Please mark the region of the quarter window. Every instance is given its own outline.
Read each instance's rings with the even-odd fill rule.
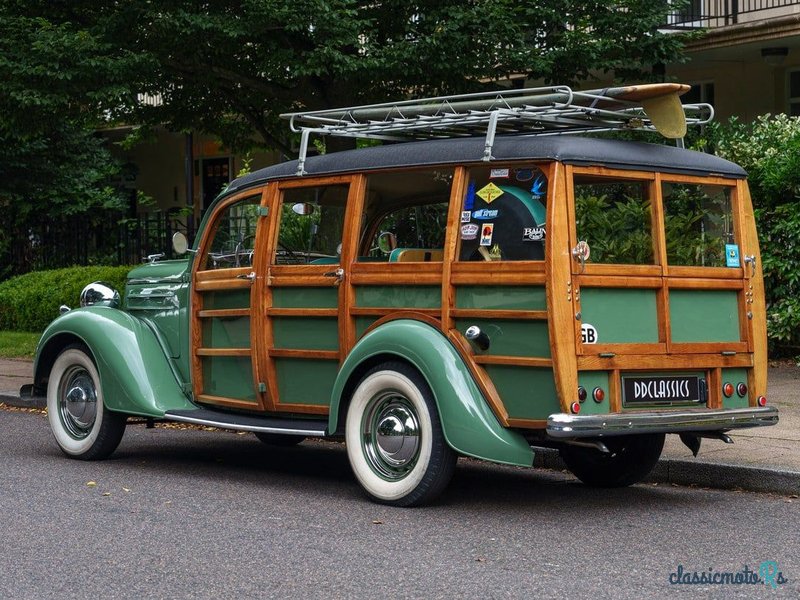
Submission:
[[[534,165],[508,166],[472,168],[469,172],[469,182],[462,206],[459,230],[460,243],[459,260],[467,261],[543,260],[546,234],[546,211],[547,179],[542,171]]]

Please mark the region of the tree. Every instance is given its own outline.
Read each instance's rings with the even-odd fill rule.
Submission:
[[[242,150],[254,143],[291,153],[287,126],[277,118],[281,112],[369,103],[402,97],[473,91],[490,87],[509,75],[522,75],[547,82],[571,84],[590,78],[593,73],[612,73],[621,80],[647,78],[653,65],[676,60],[681,50],[681,37],[658,31],[673,4],[643,0],[427,0],[409,1],[319,0],[287,0],[119,2],[115,0],[14,1],[2,4],[30,19],[42,19],[86,37],[118,59],[114,68],[124,68],[125,79],[91,88],[99,105],[113,117],[130,123],[165,124],[176,130],[198,129],[218,135],[227,146]],[[140,93],[160,97],[164,102],[156,107],[139,102]]]

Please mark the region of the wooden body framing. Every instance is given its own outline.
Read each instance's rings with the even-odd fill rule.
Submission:
[[[415,263],[357,262],[363,229],[362,217],[367,176],[361,174],[327,177],[298,177],[270,182],[227,198],[214,208],[215,215],[237,200],[258,193],[265,216],[259,221],[253,267],[204,271],[203,260],[195,260],[192,272],[191,364],[195,399],[212,405],[271,413],[328,414],[327,401],[307,405],[281,397],[275,360],[288,358],[342,363],[365,331],[359,334],[356,320],[362,316],[376,319],[367,331],[397,318],[414,318],[439,329],[461,356],[499,422],[506,427],[544,428],[545,420],[512,418],[486,368],[493,366],[514,366],[552,370],[558,404],[564,413],[576,399],[580,373],[600,371],[609,373],[608,402],[611,413],[622,409],[620,374],[633,371],[702,371],[710,383],[708,407],[721,407],[719,384],[723,368],[747,368],[751,406],[756,396],[766,394],[766,375],[762,366],[766,357],[766,334],[763,318],[751,318],[753,312],[764,314],[761,269],[672,267],[667,264],[661,185],[664,181],[684,183],[708,183],[730,187],[735,217],[735,234],[743,256],[754,255],[760,264],[752,209],[745,181],[719,177],[700,177],[566,165],[555,161],[538,164],[548,177],[546,253],[543,261],[495,262],[459,262],[459,220],[468,179],[468,167],[455,164],[454,168],[442,262]],[[583,270],[571,254],[578,241],[576,235],[573,178],[577,173],[644,181],[650,188],[654,265],[613,265],[587,264]],[[349,186],[339,265],[274,265],[283,191],[289,188],[342,184]],[[659,339],[652,343],[622,343],[586,345],[581,342],[582,290],[589,288],[655,291]],[[740,308],[740,340],[715,343],[676,343],[671,338],[670,294],[672,290],[735,290]],[[457,328],[456,319],[535,321],[548,323],[550,357],[529,357],[478,353]],[[202,357],[241,356],[251,360],[256,403],[208,395],[203,380]],[[545,286],[546,310],[458,308],[456,300],[460,287],[476,284],[498,286]],[[338,350],[295,350],[275,348],[273,321],[284,318],[336,318],[339,338]],[[359,289],[372,286],[433,286],[441,288],[441,306],[398,308],[359,306],[355,300]],[[204,348],[200,325],[206,319],[244,317],[251,319],[251,343],[249,348]],[[273,306],[273,293],[280,288],[337,288],[337,308],[289,308]],[[204,307],[205,295],[216,290],[250,289],[250,308],[216,309]],[[215,228],[213,214],[198,244],[198,257],[205,257]],[[344,269],[341,282],[330,274],[338,268]]]

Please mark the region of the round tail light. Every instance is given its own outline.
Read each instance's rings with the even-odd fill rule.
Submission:
[[[585,388],[583,386],[579,386],[578,391],[578,398],[580,403],[582,403],[586,400],[587,396],[587,392]]]
[[[759,396],[757,400],[757,403],[759,407],[765,407],[767,403],[767,400],[765,396]]]
[[[602,388],[598,387],[595,387],[592,394],[593,398],[596,403],[599,403],[603,401],[605,396],[605,393]]]
[[[573,402],[570,407],[573,414],[577,414],[580,412],[581,406],[579,402]]]
[[[732,383],[728,382],[726,382],[723,386],[722,390],[725,397],[731,397],[734,392],[734,387]]]
[[[738,395],[741,397],[747,396],[748,388],[746,384],[742,382],[739,382],[736,389]]]

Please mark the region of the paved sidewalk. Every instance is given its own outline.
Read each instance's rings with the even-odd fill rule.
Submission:
[[[731,445],[713,439],[703,439],[699,455],[695,458],[675,435],[668,436],[661,461],[649,478],[653,481],[724,488],[791,494],[800,494],[800,368],[787,363],[769,367],[767,402],[779,409],[779,425],[741,430],[730,434],[735,443]],[[42,408],[42,399],[19,398],[19,387],[32,381],[32,362],[27,360],[0,359],[0,401],[13,406],[32,407],[38,405]],[[551,468],[564,468],[556,452],[538,452],[536,465]]]

